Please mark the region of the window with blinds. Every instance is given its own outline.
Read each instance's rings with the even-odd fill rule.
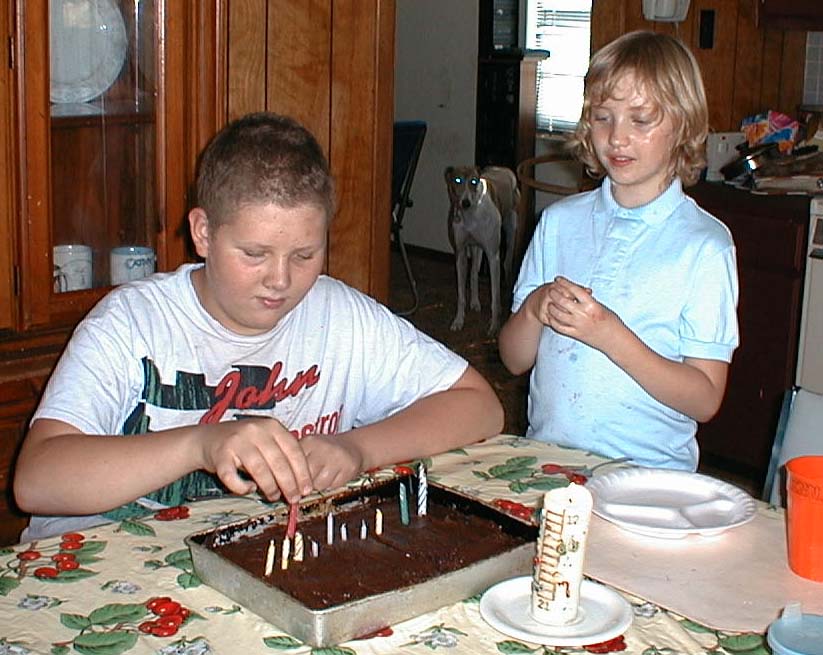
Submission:
[[[579,118],[583,99],[583,83],[590,57],[590,21],[592,0],[527,0],[526,45],[528,49],[545,50],[550,52],[549,58],[541,62],[538,67],[537,96],[537,129],[542,131],[561,132],[573,130]]]

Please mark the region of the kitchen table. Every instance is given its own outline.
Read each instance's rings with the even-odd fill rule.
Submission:
[[[622,652],[634,654],[767,654],[764,631],[728,632],[700,624],[622,589],[633,611],[633,624],[622,636],[605,643],[583,647],[546,647],[516,640],[492,629],[480,616],[478,596],[386,628],[373,635],[334,647],[313,650],[199,581],[194,569],[183,539],[190,533],[271,510],[271,506],[251,497],[224,497],[159,511],[147,517],[3,549],[0,577],[0,654],[54,653],[119,654],[283,653],[287,654],[358,655],[389,653],[550,653]],[[429,478],[503,507],[515,514],[528,516],[547,489],[622,465],[579,450],[566,449],[509,435],[504,435],[430,459]],[[173,614],[186,620],[158,634],[147,634],[145,623],[158,613]],[[781,510],[762,505],[759,510],[780,516]],[[736,571],[737,576],[754,575],[754,571]],[[391,467],[374,475],[392,475]],[[607,463],[595,472],[592,467]]]

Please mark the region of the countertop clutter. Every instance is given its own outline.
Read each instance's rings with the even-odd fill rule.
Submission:
[[[778,112],[770,111],[745,118],[741,127],[745,140],[736,147],[739,154],[723,166],[720,171],[726,182],[740,188],[762,193],[823,193],[823,119],[823,108],[815,106],[799,107],[797,119]]]

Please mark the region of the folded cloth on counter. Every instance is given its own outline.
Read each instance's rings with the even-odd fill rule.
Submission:
[[[785,114],[771,110],[763,113],[744,118],[741,125],[741,130],[745,135],[750,148],[759,145],[771,143],[777,143],[781,153],[790,153],[797,139],[799,123]]]
[[[801,601],[804,612],[823,614],[823,583],[812,582],[793,573],[788,566],[784,510],[761,503],[757,514],[751,522],[711,537],[692,535],[679,539],[655,538],[629,532],[599,517],[594,517],[590,526],[584,572],[589,577],[645,599],[698,623],[718,630],[736,632],[764,632],[789,601]]]

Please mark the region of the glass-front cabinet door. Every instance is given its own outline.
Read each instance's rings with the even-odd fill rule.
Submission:
[[[20,196],[23,202],[22,251],[22,322],[24,327],[73,322],[113,286],[153,273],[157,265],[158,239],[163,230],[163,189],[160,183],[164,158],[161,84],[164,35],[163,0],[27,0],[18,4],[18,24],[22,29],[19,122],[24,153]]]

